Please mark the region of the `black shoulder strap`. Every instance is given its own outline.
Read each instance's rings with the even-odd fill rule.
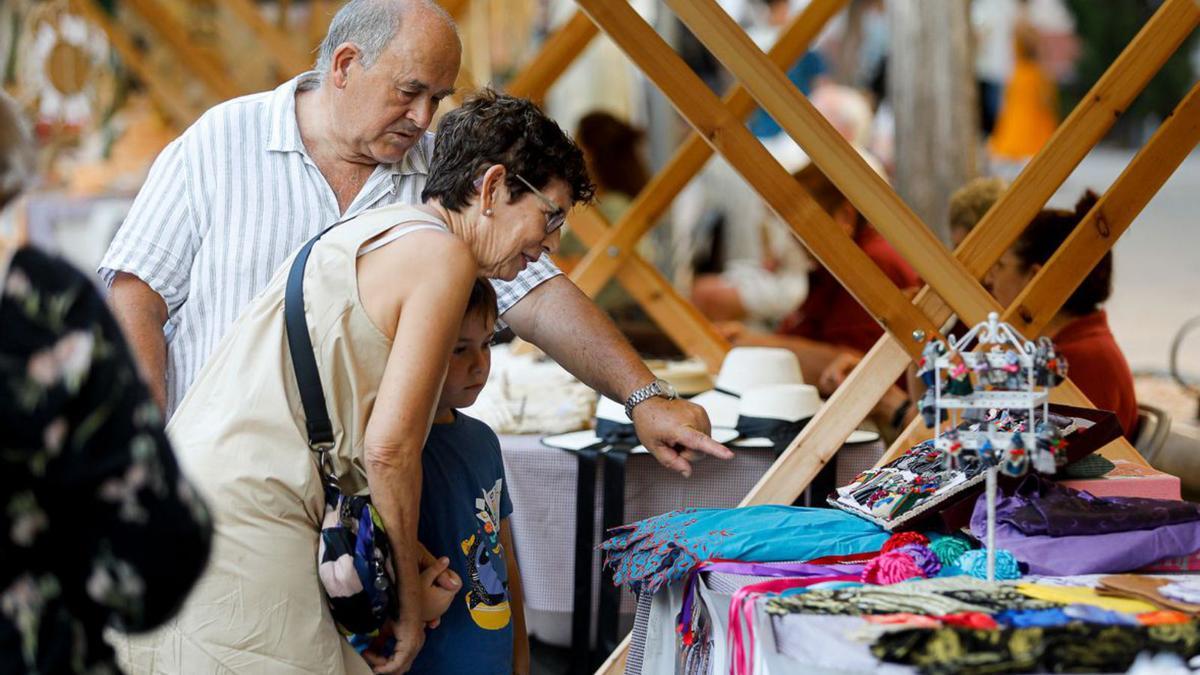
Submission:
[[[335,223],[311,239],[300,249],[291,266],[286,283],[284,308],[286,335],[306,421],[306,427],[310,448],[320,451],[329,450],[334,442],[334,435],[325,401],[319,373],[304,313],[304,297],[303,282],[306,263],[313,247],[320,238],[338,224]],[[445,228],[444,224],[434,220],[413,221],[416,225],[425,222]]]
[[[325,400],[319,372],[304,313],[304,295],[303,284],[305,267],[313,246],[329,230],[327,229],[311,239],[300,249],[291,266],[286,283],[284,305],[286,336],[306,420],[306,428],[310,447],[315,450],[327,450],[333,445],[334,435]]]

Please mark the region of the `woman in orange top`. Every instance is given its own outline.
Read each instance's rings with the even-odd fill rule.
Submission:
[[[988,144],[991,154],[999,160],[1019,162],[1034,156],[1053,134],[1057,126],[1057,89],[1038,61],[1036,53],[1037,31],[1024,17],[1015,26],[1014,68],[1006,88],[994,131]]]
[[[1112,254],[1109,250],[1042,332],[1054,340],[1057,349],[1068,361],[1068,375],[1096,407],[1115,412],[1127,438],[1132,438],[1137,426],[1137,404],[1131,371],[1108,326],[1106,313],[1099,307],[1110,297],[1112,282]],[[1018,240],[999,260],[984,279],[984,284],[1003,306],[1008,307],[1065,240],[1077,224],[1096,203],[1098,197],[1089,190],[1076,206],[1075,211],[1045,209],[1037,215]]]

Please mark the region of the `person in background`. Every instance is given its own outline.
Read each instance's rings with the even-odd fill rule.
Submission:
[[[1039,62],[1037,53],[1039,33],[1029,17],[1028,2],[1024,0],[1018,3],[1019,9],[1013,31],[1014,46],[1013,51],[1015,58],[1011,77],[1007,83],[993,132],[988,140],[988,150],[994,159],[1003,163],[1018,164],[1027,160],[1037,153],[1053,134],[1058,124],[1057,86]]]
[[[748,28],[748,33],[761,50],[767,51],[771,48],[792,15],[792,3],[787,0],[755,0],[749,4],[757,11],[756,21]],[[818,84],[828,79],[828,65],[825,58],[817,51],[808,49],[787,71],[788,79],[806,96],[810,95]],[[757,138],[764,139],[776,136],[784,132],[779,124],[762,108],[757,108],[751,115],[747,123],[748,128]]]
[[[29,247],[15,248],[0,241],[0,456],[0,673],[118,673],[113,653],[101,636],[105,628],[143,632],[171,618],[206,565],[212,528],[206,506],[181,473],[163,429],[163,419],[143,382],[118,326],[90,280],[66,262]],[[12,202],[33,176],[33,143],[13,100],[0,92],[0,211]]]
[[[596,184],[596,206],[610,222],[615,222],[627,211],[633,200],[649,182],[649,169],[641,153],[641,144],[645,132],[605,111],[594,111],[584,116],[579,122],[575,138],[584,153],[589,173]]]
[[[970,17],[974,40],[974,70],[979,96],[979,127],[984,139],[993,132],[1003,97],[1005,83],[1010,79],[1013,68],[1013,28],[1016,12],[1016,0],[973,0],[970,4]]]
[[[1053,340],[1057,350],[1068,362],[1068,376],[1096,407],[1115,412],[1127,438],[1132,439],[1137,431],[1138,409],[1131,370],[1109,327],[1106,312],[1101,308],[1112,292],[1112,252],[1108,251],[1041,332]],[[1088,190],[1073,210],[1045,209],[1036,216],[1014,245],[1003,254],[984,279],[984,285],[1004,307],[1010,306],[1098,201],[1096,194]]]
[[[732,198],[725,190],[717,192],[714,199],[720,208],[727,209],[720,248],[725,255],[721,270],[697,274],[691,284],[691,300],[704,315],[717,322],[742,321],[757,329],[773,329],[806,298],[813,264],[803,245],[786,223],[760,204],[761,199],[748,185],[739,185],[746,191],[745,200],[753,200],[757,212],[745,205],[740,192]],[[873,114],[866,96],[854,88],[825,82],[816,88],[811,97],[812,104],[843,138],[851,144],[871,167],[882,175],[883,167],[866,148],[871,135]],[[809,163],[807,155],[789,136],[782,134],[766,145],[784,166],[801,167]],[[752,226],[745,213],[757,214],[759,220]]]
[[[970,181],[951,194],[949,202],[949,227],[952,246],[952,250],[957,250],[969,233],[1008,188],[1008,182],[998,177],[978,177]]]
[[[787,317],[775,333],[751,332],[736,324],[723,326],[727,337],[737,345],[784,347],[796,353],[806,382],[814,383],[827,395],[832,392],[821,383],[821,374],[841,354],[862,356],[883,333],[883,328],[824,267],[818,267],[809,275],[809,293],[803,304]],[[816,166],[811,164],[794,175],[800,185],[854,240],[880,269],[901,289],[915,288],[920,281],[912,268],[870,225],[850,202]]]
[[[595,110],[583,116],[577,126],[575,138],[584,154],[589,173],[596,185],[595,206],[611,225],[617,224],[650,179],[650,171],[643,156],[642,144],[644,131],[605,111]],[[611,279],[595,297],[595,303],[608,313],[621,332],[640,353],[666,356],[677,354],[677,348],[619,282]],[[588,249],[567,224],[555,260],[569,273],[588,253]],[[634,250],[646,261],[655,264],[659,255],[650,234],[639,239]]]
[[[998,177],[978,177],[970,181],[951,194],[949,205],[949,220],[952,248],[956,250],[974,227],[1008,188],[1007,182]],[[906,390],[893,384],[883,396],[872,412],[872,418],[883,430],[898,433],[916,414],[911,402],[914,397],[918,397],[923,386],[916,376],[914,367],[910,365]],[[837,389],[861,359],[860,355],[847,352],[840,355],[831,362],[821,374],[819,382],[821,390],[831,392]],[[947,333],[962,336],[969,328],[960,322]]]

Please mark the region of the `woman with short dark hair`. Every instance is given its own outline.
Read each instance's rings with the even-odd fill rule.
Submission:
[[[1112,288],[1112,252],[1108,250],[1042,332],[1054,340],[1058,352],[1065,356],[1069,365],[1069,377],[1098,408],[1115,412],[1126,436],[1132,438],[1137,426],[1137,402],[1130,368],[1109,327],[1102,305],[1109,298]],[[1004,308],[1010,306],[1098,201],[1097,195],[1088,190],[1073,210],[1044,209],[1032,221],[1012,247],[1005,252],[984,278],[984,284]]]
[[[405,672],[425,639],[420,600],[432,577],[418,574],[417,514],[421,496],[421,456],[450,354],[476,278],[510,279],[557,245],[566,211],[594,194],[579,150],[552,120],[528,100],[484,91],[441,119],[421,206],[395,205],[369,211],[329,229],[311,248],[303,278],[305,317],[334,435],[329,468],[344,495],[370,495],[395,558],[399,615],[390,628],[396,645],[391,655],[366,653],[378,672]],[[283,311],[290,259],[242,314],[201,371],[171,419],[170,428],[184,466],[214,503],[216,532],[213,563],[172,629],[132,645],[130,653],[139,668],[161,672],[367,673],[372,670],[338,633],[323,595],[333,573],[316,562],[322,520],[328,519],[320,470],[309,447],[306,420],[293,370]]]

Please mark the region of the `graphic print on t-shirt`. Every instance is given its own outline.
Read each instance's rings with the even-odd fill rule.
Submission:
[[[509,624],[511,613],[507,593],[507,571],[499,535],[500,519],[499,515],[503,480],[498,478],[491,489],[482,491],[483,496],[475,498],[476,532],[460,543],[467,560],[468,590],[464,598],[473,621],[480,627],[487,630],[500,630]]]

